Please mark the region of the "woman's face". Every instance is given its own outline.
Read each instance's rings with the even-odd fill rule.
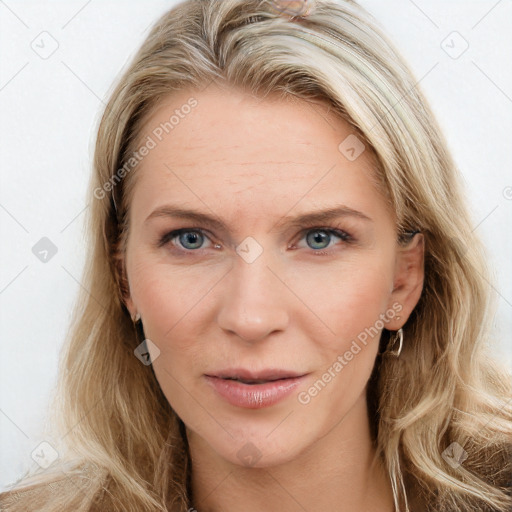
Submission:
[[[351,409],[366,402],[365,388],[373,367],[383,326],[393,331],[403,325],[418,299],[422,282],[421,243],[414,242],[406,250],[397,246],[394,219],[372,178],[373,165],[369,150],[365,150],[351,128],[321,103],[311,104],[301,100],[257,99],[237,89],[224,90],[213,84],[203,91],[182,91],[162,101],[145,124],[139,140],[149,148],[139,165],[130,206],[130,225],[125,264],[130,289],[129,310],[141,314],[145,335],[160,351],[153,350],[155,374],[168,401],[186,425],[190,441],[235,464],[272,465],[295,458],[338,425]],[[320,217],[320,213],[328,210],[334,213]]]

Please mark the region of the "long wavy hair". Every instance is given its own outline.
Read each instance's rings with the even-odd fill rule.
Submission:
[[[390,477],[397,511],[409,511],[413,502],[422,511],[510,511],[512,506],[512,387],[507,370],[491,357],[492,347],[489,336],[492,313],[487,272],[481,244],[474,233],[462,193],[459,174],[436,121],[409,68],[370,15],[353,1],[318,0],[307,17],[280,14],[274,2],[262,0],[186,0],[165,13],[155,24],[143,44],[113,88],[98,129],[89,195],[88,254],[80,295],[61,362],[59,388],[56,401],[62,433],[61,462],[41,474],[32,492],[9,492],[10,510],[186,511],[191,505],[190,482],[191,468],[184,426],[163,395],[151,366],[142,365],[133,352],[141,341],[123,301],[126,285],[121,261],[128,224],[129,191],[138,169],[125,167],[136,151],[142,125],[161,99],[174,91],[203,88],[215,80],[242,87],[263,98],[270,93],[327,101],[338,115],[349,123],[376,155],[378,177],[397,218],[397,233],[418,229],[425,236],[425,281],[421,298],[404,328],[405,344],[400,358],[387,357],[383,349],[390,335],[385,329],[367,392],[372,439]],[[62,486],[49,489],[59,473]]]

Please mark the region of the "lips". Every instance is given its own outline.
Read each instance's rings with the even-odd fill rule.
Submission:
[[[287,397],[303,380],[307,374],[281,369],[267,369],[259,371],[252,371],[244,369],[228,369],[204,375],[208,384],[213,387],[220,396],[232,405],[239,407],[254,409],[268,407]]]
[[[259,371],[253,371],[241,368],[238,369],[228,369],[210,373],[207,375],[219,378],[246,381],[250,382],[259,381],[266,382],[289,378],[301,377],[304,373],[297,372],[279,369],[266,369]]]
[[[252,385],[263,384],[269,382],[273,382],[277,380],[282,380],[280,379],[246,379],[238,377],[224,377],[225,380],[232,380],[243,383],[243,384]]]

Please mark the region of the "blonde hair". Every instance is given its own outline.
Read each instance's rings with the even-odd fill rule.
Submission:
[[[141,125],[160,100],[174,91],[206,87],[213,80],[224,81],[263,97],[272,93],[327,101],[340,116],[350,123],[377,156],[377,173],[396,216],[398,234],[417,229],[425,236],[425,280],[423,293],[404,330],[405,344],[399,359],[379,353],[368,388],[368,405],[377,453],[390,475],[397,511],[409,511],[413,496],[424,510],[443,512],[458,510],[505,511],[512,507],[511,487],[512,455],[512,392],[509,373],[489,356],[490,298],[482,246],[473,231],[460,187],[460,179],[440,130],[408,67],[369,15],[353,1],[318,0],[308,17],[291,19],[276,12],[272,2],[261,0],[186,0],[161,16],[112,93],[99,125],[90,190],[89,255],[68,344],[61,363],[58,405],[69,453],[60,457],[77,470],[61,470],[68,485],[49,495],[50,472],[44,473],[34,495],[12,501],[10,510],[61,510],[186,511],[190,504],[190,464],[184,426],[165,399],[151,367],[142,365],[133,353],[139,342],[122,298],[127,289],[122,266],[123,239],[129,226],[127,193],[137,172],[125,166],[137,148]],[[452,449],[467,456],[458,466],[448,460]],[[381,349],[387,342],[388,332],[382,332]]]

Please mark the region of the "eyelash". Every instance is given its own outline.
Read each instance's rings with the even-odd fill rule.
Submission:
[[[353,237],[345,231],[343,230],[332,227],[310,227],[302,229],[299,234],[300,236],[299,241],[303,239],[309,232],[316,232],[314,231],[324,232],[337,237],[345,244],[349,244],[355,241]],[[158,242],[158,247],[162,247],[177,238],[183,233],[193,232],[194,233],[199,233],[208,238],[209,238],[205,231],[200,228],[182,228],[168,232],[163,235]],[[184,255],[201,254],[202,250],[201,249],[181,249],[175,246],[174,250]],[[315,256],[329,256],[332,252],[331,250],[321,249],[316,250],[310,249]],[[295,243],[288,247],[291,248],[297,248]]]

